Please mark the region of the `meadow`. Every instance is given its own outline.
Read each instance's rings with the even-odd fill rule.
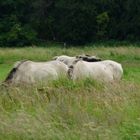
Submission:
[[[100,46],[93,45],[80,47],[75,47],[65,48],[58,45],[49,45],[44,47],[40,47],[10,48],[0,48],[0,82],[2,82],[5,78],[15,62],[20,60],[27,59],[37,61],[46,61],[50,60],[55,56],[63,54],[73,56],[79,54],[84,54],[95,55],[103,59],[110,59],[121,63],[124,70],[124,74],[122,79],[119,83],[107,84],[104,85],[95,81],[88,79],[83,81],[73,82],[71,80],[62,78],[58,80],[45,84],[17,86],[6,86],[0,85],[0,140],[136,140],[140,139],[140,47],[136,47],[132,45],[117,46],[110,47],[102,45]]]

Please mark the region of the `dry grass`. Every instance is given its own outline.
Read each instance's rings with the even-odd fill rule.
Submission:
[[[11,67],[13,62],[22,58],[30,59],[38,61],[50,60],[54,55],[65,54],[74,55],[83,53],[96,54],[104,59],[108,58],[122,62],[124,69],[124,76],[121,82],[108,85],[103,85],[89,79],[75,83],[66,79],[61,79],[45,84],[40,84],[32,86],[8,86],[10,87],[0,86],[0,139],[5,140],[31,140],[35,139],[39,140],[60,140],[85,140],[89,139],[106,140],[126,140],[128,139],[133,140],[140,139],[140,87],[139,89],[140,81],[140,67],[139,63],[140,58],[139,56],[140,48],[128,48],[124,47],[114,48],[88,48],[86,47],[82,49],[78,48],[63,49],[55,48],[37,48],[13,49],[15,50],[7,49],[0,49],[0,53],[3,59],[0,70],[3,71],[3,75],[0,76],[2,80]],[[5,69],[1,67],[5,65]],[[10,63],[9,67],[6,66]],[[24,54],[20,53],[24,51]]]

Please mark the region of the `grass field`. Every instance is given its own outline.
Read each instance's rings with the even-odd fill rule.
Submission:
[[[124,75],[122,80],[120,83],[116,83],[109,85],[102,85],[99,83],[89,79],[75,83],[67,79],[61,79],[49,83],[45,85],[27,86],[16,87],[12,86],[6,87],[0,85],[0,140],[73,140],[136,140],[140,139],[140,47],[129,46],[109,47],[100,46],[102,47],[91,46],[87,47],[69,48],[46,46],[45,48],[41,47],[15,48],[0,48],[0,81],[2,82],[16,61],[24,59],[28,59],[38,61],[46,61],[51,60],[54,56],[63,54],[70,55],[85,54],[96,55],[104,59],[111,59],[121,63],[124,70]]]

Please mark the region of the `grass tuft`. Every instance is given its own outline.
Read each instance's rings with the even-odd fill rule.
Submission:
[[[40,140],[88,140],[109,140],[107,139],[115,140],[135,140],[140,139],[140,87],[139,89],[140,81],[140,68],[139,59],[140,49],[133,47],[124,47],[120,46],[119,48],[101,47],[97,48],[96,46],[87,48],[86,46],[82,48],[73,48],[73,47],[65,49],[53,47],[27,48],[16,48],[12,49],[8,48],[4,49],[5,48],[0,49],[0,54],[1,58],[0,63],[0,80],[3,81],[15,61],[23,59],[28,59],[38,61],[47,61],[52,59],[56,55],[66,54],[72,56],[78,54],[87,54],[99,56],[104,59],[110,59],[118,61],[122,64],[124,71],[123,79],[119,83],[105,84],[99,83],[90,79],[87,79],[75,82],[63,77],[58,80],[46,83],[40,83],[36,85],[23,85],[13,86],[15,85],[8,86],[0,85],[0,140],[31,140],[35,139]]]

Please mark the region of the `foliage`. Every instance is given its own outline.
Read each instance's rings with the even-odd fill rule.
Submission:
[[[0,7],[1,11],[0,16],[0,45],[27,45],[35,43],[35,41],[48,41],[65,42],[69,44],[83,44],[93,42],[99,40],[108,40],[112,39],[117,40],[123,40],[138,41],[140,38],[139,30],[140,26],[140,2],[137,0],[134,1],[130,0],[123,1],[117,0],[97,0],[93,1],[89,0],[76,0],[56,0],[30,0],[32,1],[24,0],[16,0],[18,1],[10,0],[5,0],[0,3]]]
[[[98,26],[97,37],[100,39],[106,38],[105,37],[108,25],[109,19],[109,17],[107,12],[104,12],[102,13],[97,16],[97,22]]]
[[[29,23],[30,19],[30,8],[32,8],[28,5],[30,4],[29,1],[26,0],[22,1],[16,1],[8,0],[10,1],[5,1],[1,2],[0,7],[2,9],[0,15],[0,43],[1,47],[3,45],[13,46],[16,45],[24,46],[22,45],[31,45],[32,42],[35,41],[36,36],[36,32],[35,31],[31,26]]]

